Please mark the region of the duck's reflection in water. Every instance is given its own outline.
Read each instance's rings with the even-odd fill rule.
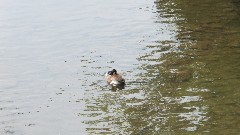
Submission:
[[[116,92],[117,90],[121,90],[125,89],[125,84],[123,83],[124,84],[112,85],[111,86],[111,90],[112,92]]]

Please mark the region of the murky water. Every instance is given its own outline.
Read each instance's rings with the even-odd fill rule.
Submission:
[[[155,2],[151,0],[139,1],[134,0],[124,1],[71,0],[67,1],[59,0],[38,0],[32,1],[0,0],[0,7],[0,134],[32,135],[53,134],[157,134],[236,134],[240,132],[240,101],[239,97],[240,77],[240,2],[236,0],[207,1],[163,0]],[[109,86],[104,79],[104,73],[114,68],[124,73],[127,84],[122,90]]]

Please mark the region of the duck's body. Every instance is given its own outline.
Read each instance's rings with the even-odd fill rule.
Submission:
[[[107,74],[106,72],[106,76],[105,76],[108,83],[112,85],[124,85],[125,83],[125,79],[119,74],[117,72],[114,68],[113,70],[108,72]]]

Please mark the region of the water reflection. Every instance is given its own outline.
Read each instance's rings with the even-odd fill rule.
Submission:
[[[240,30],[239,15],[239,2],[235,1],[199,1],[188,3],[185,1],[179,1],[174,0],[170,1],[160,1],[157,4],[157,8],[161,11],[166,8],[168,13],[167,17],[172,19],[168,22],[178,25],[176,40],[177,39],[179,45],[177,50],[173,53],[167,54],[160,58],[165,61],[159,66],[164,69],[160,71],[162,75],[166,74],[165,81],[167,77],[167,82],[174,82],[174,84],[178,84],[174,89],[177,87],[177,92],[182,94],[200,97],[195,99],[195,101],[185,105],[182,104],[183,108],[187,108],[185,106],[196,109],[201,116],[198,122],[194,122],[196,118],[192,117],[187,118],[184,120],[189,121],[189,126],[178,128],[172,128],[172,130],[177,131],[180,129],[184,129],[188,131],[203,132],[212,132],[237,133],[239,132],[238,128],[231,128],[227,131],[222,129],[224,126],[233,127],[238,121],[232,121],[232,117],[238,118],[230,112],[239,112],[239,109],[233,109],[233,105],[235,108],[239,102],[237,99],[236,95],[240,95],[235,86],[240,84],[235,82],[239,81],[239,72],[235,69],[239,68],[239,62],[236,61],[239,59],[239,46],[240,42],[239,37]],[[219,119],[219,110],[220,112],[230,116],[224,118],[228,122]],[[229,102],[233,103],[229,106],[225,105],[225,109],[221,106]],[[179,116],[189,116],[184,114],[184,112],[179,111]],[[165,15],[160,13],[160,18]],[[227,112],[226,108],[232,110]],[[176,122],[177,125],[182,123]],[[218,102],[222,100],[222,104]],[[228,97],[228,102],[225,98]]]
[[[123,90],[125,88],[125,84],[118,84],[120,85],[112,86],[111,85],[111,90],[112,92],[116,92],[118,90]]]
[[[85,121],[91,128],[87,129],[89,133],[110,134],[157,134],[165,133],[169,134],[193,132],[198,133],[210,132],[215,133],[239,133],[239,94],[239,72],[240,36],[239,3],[238,1],[209,1],[205,0],[201,1],[190,1],[166,0],[156,1],[156,23],[166,24],[158,30],[161,37],[161,31],[169,31],[171,37],[162,39],[155,39],[155,41],[146,43],[147,52],[137,59],[142,63],[133,73],[135,78],[133,82],[126,86],[125,90],[112,92],[103,92],[98,96],[91,99],[85,99],[87,105],[86,114],[79,114],[93,119]],[[174,26],[174,29],[167,27],[168,25]],[[226,125],[228,129],[224,128]]]

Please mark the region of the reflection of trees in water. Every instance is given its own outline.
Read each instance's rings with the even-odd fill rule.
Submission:
[[[226,100],[223,96],[231,97],[237,101],[237,95],[227,94],[223,88],[230,87],[222,85],[224,76],[231,76],[236,78],[239,74],[236,75],[236,71],[231,74],[222,74],[221,71],[226,71],[229,69],[224,69],[228,64],[237,66],[235,61],[238,57],[233,50],[232,59],[224,59],[229,54],[221,53],[221,51],[225,52],[232,48],[239,48],[240,27],[236,22],[238,15],[235,6],[224,0],[220,2],[208,1],[191,1],[191,3],[186,1],[168,0],[162,0],[156,3],[157,12],[159,16],[160,23],[174,23],[178,28],[174,31],[176,36],[164,41],[156,41],[146,47],[152,51],[143,55],[138,58],[143,64],[140,66],[136,75],[136,80],[128,84],[125,90],[120,91],[103,93],[91,100],[86,100],[87,106],[86,112],[90,113],[84,115],[94,120],[85,121],[91,127],[87,129],[90,133],[137,134],[170,133],[185,133],[186,131],[205,132],[215,131],[218,129],[210,129],[215,125],[220,125],[224,121],[216,119],[212,120],[219,111],[227,115],[228,111],[222,111],[223,108],[218,104],[218,98]],[[220,57],[222,59],[222,63],[218,63]],[[215,65],[217,64],[222,68],[220,69]],[[236,85],[233,81],[228,83]],[[235,104],[236,102],[226,101]],[[224,103],[223,107],[228,107]],[[226,60],[231,62],[225,63]],[[230,23],[236,26],[229,25]],[[234,119],[234,116],[229,117]]]
[[[180,64],[179,72],[184,67],[190,73],[187,73],[193,77],[187,82],[192,82],[189,84],[184,82],[180,85],[183,90],[187,90],[186,95],[191,95],[192,92],[203,99],[198,103],[201,103],[204,111],[209,113],[201,116],[206,116],[207,119],[203,119],[200,125],[197,129],[197,131],[204,131],[218,133],[239,133],[239,124],[237,116],[231,113],[240,111],[236,108],[239,100],[237,100],[240,93],[238,91],[239,84],[237,82],[240,75],[238,71],[240,66],[239,67],[240,25],[240,19],[239,9],[240,1],[234,0],[230,1],[226,0],[217,1],[217,0],[210,1],[206,0],[200,1],[192,1],[180,0],[182,1],[175,0],[167,1],[161,0],[160,3],[156,3],[158,10],[168,9],[169,13],[167,17],[176,18],[173,23],[176,23],[178,27],[177,36],[178,43],[180,43],[179,48],[178,57],[176,61],[182,61],[186,60],[187,63]],[[224,130],[224,127],[235,127],[228,130]],[[224,114],[226,120],[219,119]],[[174,58],[171,53],[169,53],[170,59]],[[168,58],[160,57],[167,61]],[[169,71],[169,68],[162,71]],[[173,62],[171,59],[169,63]],[[230,101],[231,105],[228,106]],[[207,122],[203,121],[207,120]]]

